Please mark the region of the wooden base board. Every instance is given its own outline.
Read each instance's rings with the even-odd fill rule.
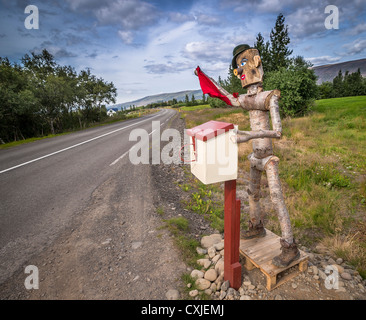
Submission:
[[[307,269],[308,261],[308,255],[304,252],[300,250],[300,257],[285,268],[281,268],[274,266],[271,262],[273,258],[281,253],[280,237],[266,229],[266,236],[261,238],[257,238],[246,240],[240,239],[240,253],[245,259],[244,266],[248,271],[258,267],[266,277],[267,281],[266,288],[270,291],[291,279]],[[281,279],[277,279],[277,276],[287,270],[298,265],[298,269],[286,275],[281,277]]]

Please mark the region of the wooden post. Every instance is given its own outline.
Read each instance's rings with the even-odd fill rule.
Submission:
[[[231,288],[238,290],[241,285],[241,265],[239,262],[240,231],[240,200],[236,200],[236,180],[232,180],[228,181],[225,181],[225,195],[224,218],[224,247],[225,251],[224,256],[224,280],[229,280]]]

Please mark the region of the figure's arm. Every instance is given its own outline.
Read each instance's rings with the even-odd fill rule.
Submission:
[[[229,93],[223,88],[214,80],[210,77],[205,74],[198,66],[194,73],[199,77],[201,88],[204,94],[208,93],[211,97],[215,97],[218,98],[222,100],[226,103],[232,106],[239,107],[240,105],[238,98]]]
[[[233,141],[237,143],[247,142],[248,141],[252,139],[265,138],[278,138],[278,140],[281,136],[281,133],[279,133],[275,131],[269,130],[249,131],[242,131],[238,130],[237,133],[238,135],[233,137]],[[237,136],[240,135],[242,136]]]
[[[282,135],[282,126],[280,116],[278,101],[278,95],[272,95],[271,99],[270,97],[269,109],[271,116],[272,126],[273,130],[246,131],[237,130],[237,136],[234,136],[233,139],[234,142],[239,143],[246,142],[252,139],[265,138],[273,138],[280,139]],[[242,137],[238,136],[238,135],[242,135]]]

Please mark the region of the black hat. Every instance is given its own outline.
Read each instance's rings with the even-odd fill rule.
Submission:
[[[233,51],[233,55],[232,64],[233,69],[235,69],[237,67],[236,60],[237,56],[241,53],[252,48],[247,44],[242,44],[237,46],[236,46]]]

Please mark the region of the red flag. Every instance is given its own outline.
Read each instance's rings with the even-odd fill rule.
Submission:
[[[196,69],[196,73],[199,78],[200,84],[203,94],[208,94],[209,96],[218,98],[225,102],[227,104],[231,106],[233,106],[232,105],[229,99],[220,92],[219,90],[209,77],[204,74],[201,70],[199,66]]]

